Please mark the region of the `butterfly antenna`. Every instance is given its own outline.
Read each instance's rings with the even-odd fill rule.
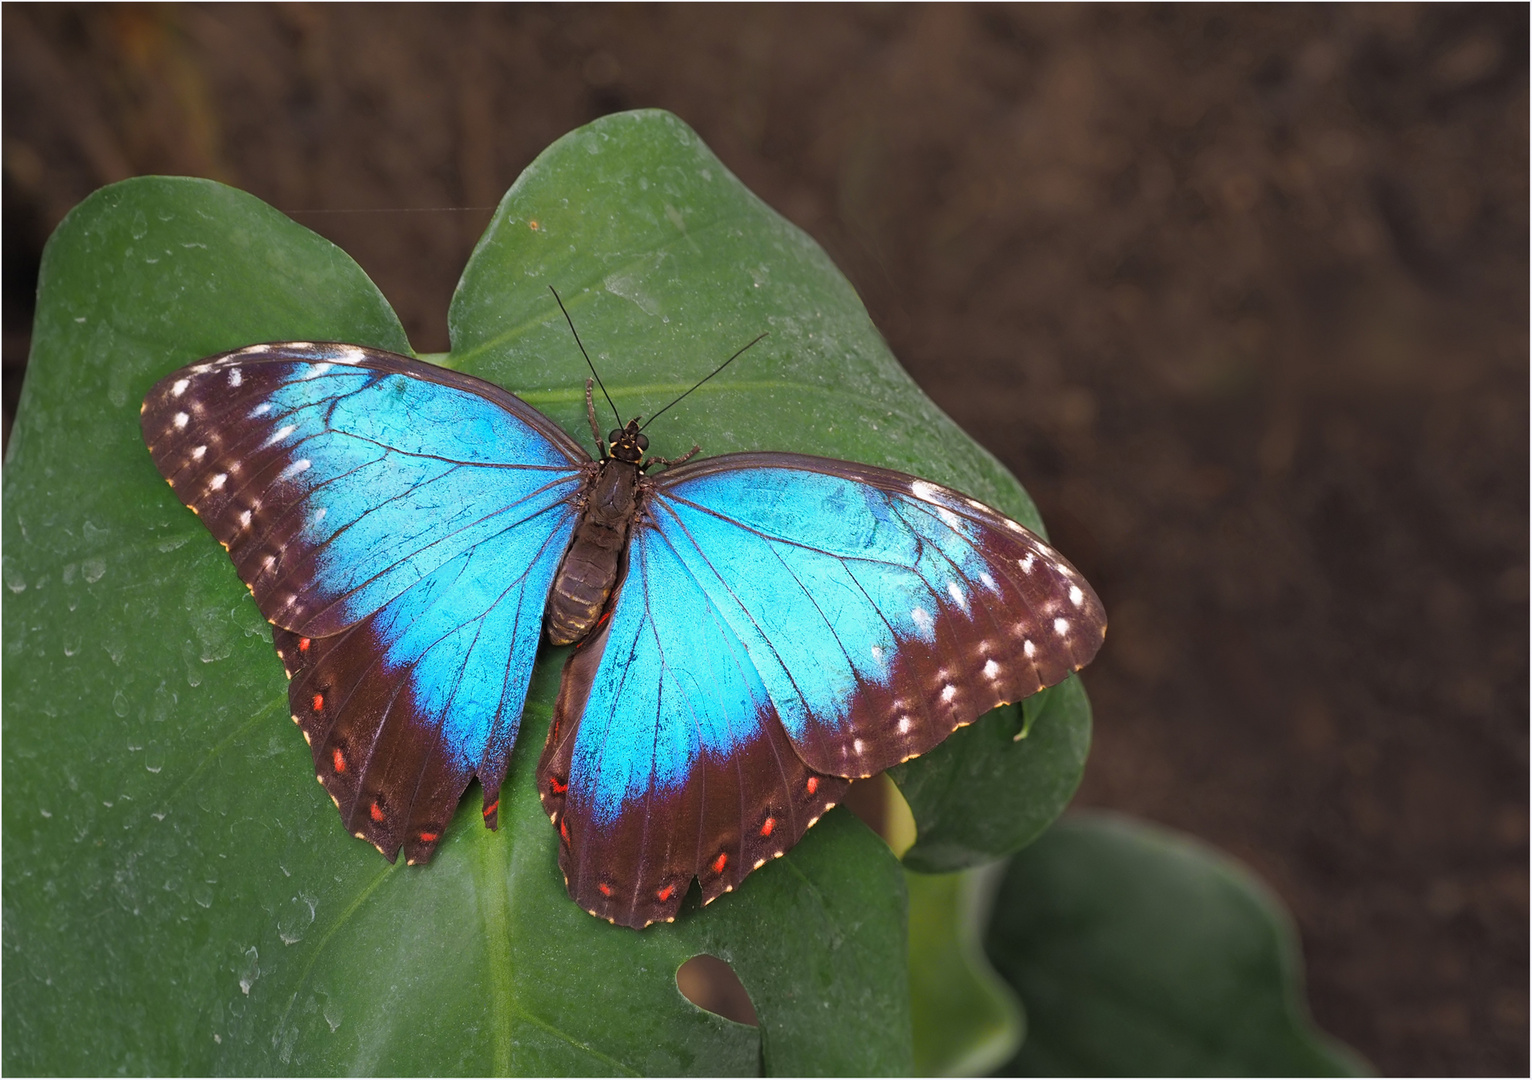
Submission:
[[[706,382],[715,376],[746,351],[767,336],[769,332],[763,332],[736,352],[712,372],[671,402],[655,413],[641,426],[640,431],[647,427],[664,412],[679,402]]]
[[[581,341],[570,316],[553,286],[549,285],[550,290],[564,315],[574,337],[602,393],[612,410],[618,424],[622,423],[621,418],[613,402]]]

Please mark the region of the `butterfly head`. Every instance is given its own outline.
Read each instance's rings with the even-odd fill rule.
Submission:
[[[627,423],[625,428],[612,430],[608,435],[609,453],[611,457],[622,461],[636,464],[640,463],[649,444],[647,437],[639,429],[639,419],[635,418]]]

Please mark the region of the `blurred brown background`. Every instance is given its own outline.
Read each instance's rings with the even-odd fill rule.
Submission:
[[[1525,1074],[1528,1068],[1528,7],[804,7],[8,6],[3,9],[4,389],[8,426],[23,372],[40,246],[65,212],[99,185],[145,172],[208,175],[253,192],[345,247],[393,301],[418,351],[444,351],[450,290],[496,199],[549,141],[606,111],[657,105],[681,114],[751,188],[820,241],[855,283],[896,353],[933,398],[1010,466],[1037,498],[1057,542],[1101,591],[1114,633],[1087,677],[1098,735],[1080,798],[1190,830],[1247,860],[1288,901],[1301,928],[1316,1018],[1390,1074]]]

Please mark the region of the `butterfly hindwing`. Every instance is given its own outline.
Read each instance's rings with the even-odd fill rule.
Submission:
[[[228,550],[266,618],[290,677],[290,706],[313,750],[316,770],[349,828],[392,858],[402,845],[411,860],[428,859],[470,778],[484,785],[488,825],[519,722],[549,586],[571,535],[589,458],[560,429],[518,399],[487,383],[402,357],[352,346],[297,343],[252,347],[185,368],[158,383],[145,401],[143,431],[158,468]]]
[[[707,601],[663,533],[641,528],[630,543],[628,572],[608,623],[570,657],[538,775],[544,806],[560,831],[560,863],[572,898],[594,915],[637,928],[674,917],[694,878],[699,879],[704,903],[736,887],[748,872],[790,848],[844,793],[847,781],[808,769],[789,743],[748,655],[737,637]]]

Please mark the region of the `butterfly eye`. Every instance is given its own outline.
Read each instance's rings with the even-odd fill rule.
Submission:
[[[609,432],[608,439],[609,444],[615,444],[619,442],[623,433],[621,429],[614,429]]]
[[[641,450],[647,450],[649,443],[648,438],[640,433],[636,437],[636,445]]]

